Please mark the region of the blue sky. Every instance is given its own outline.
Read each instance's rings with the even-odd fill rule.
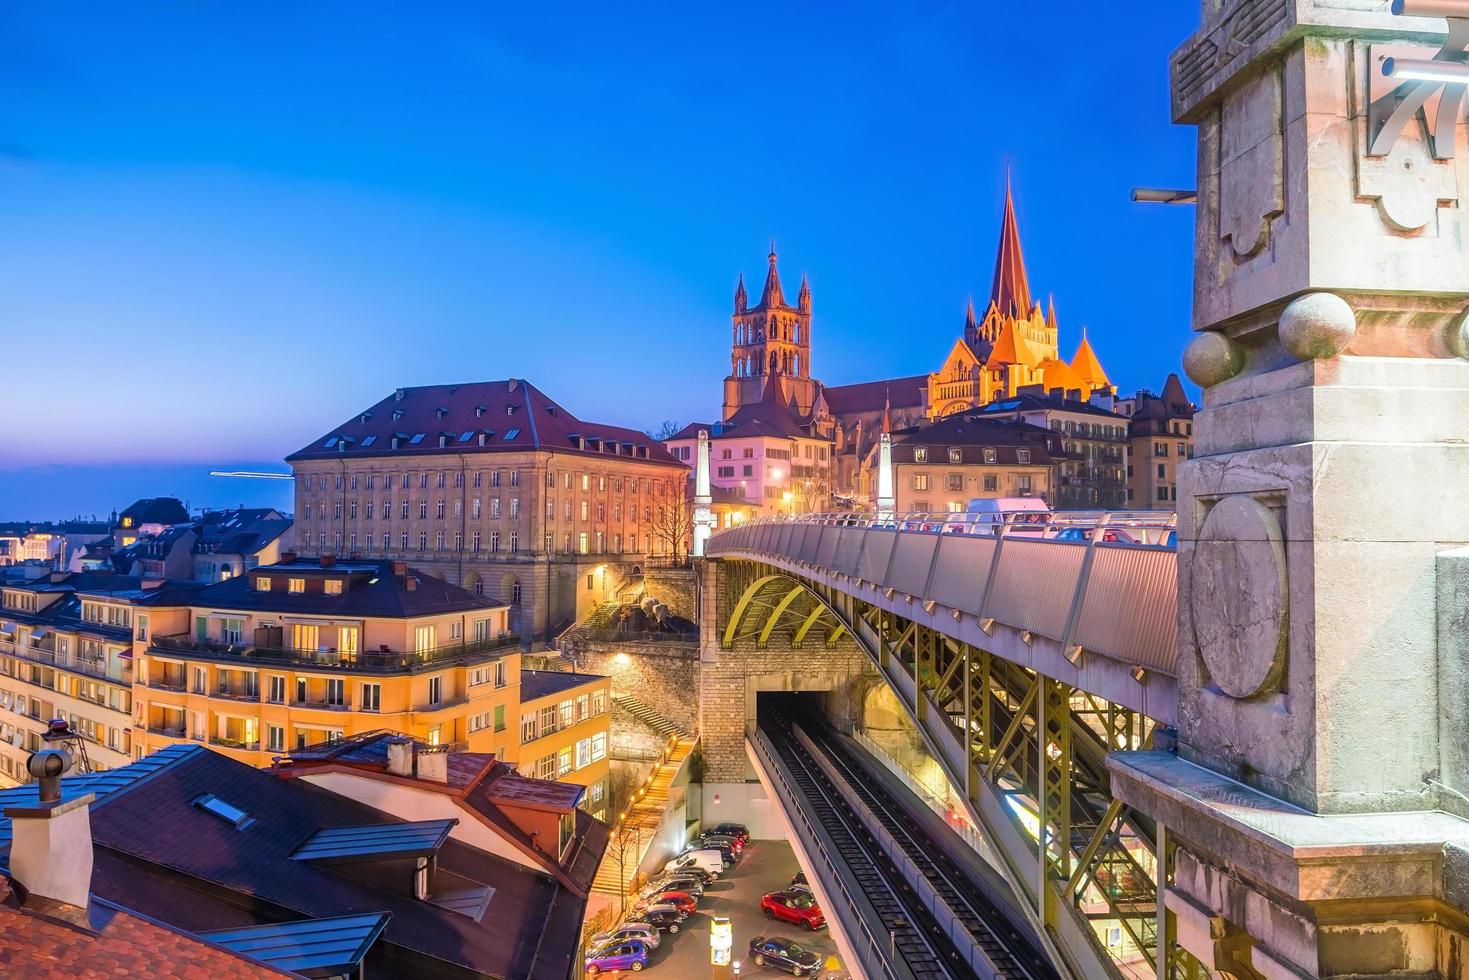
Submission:
[[[101,512],[141,494],[178,493],[197,505],[285,500],[284,487],[208,479],[211,466],[279,466],[281,457],[396,386],[519,376],[531,379],[582,416],[642,427],[715,415],[728,362],[731,292],[741,271],[757,290],[772,235],[790,289],[807,273],[814,294],[813,373],[832,385],[936,369],[959,330],[966,299],[988,294],[1007,159],[1012,167],[1033,291],[1055,295],[1067,355],[1083,325],[1121,388],[1156,387],[1177,365],[1189,332],[1192,210],[1130,204],[1132,185],[1193,186],[1194,132],[1169,121],[1166,58],[1197,23],[1195,4],[1164,4],[1136,17],[1107,4],[889,3],[841,4],[148,3],[13,6],[0,39],[0,348],[12,363],[0,396],[0,518]]]

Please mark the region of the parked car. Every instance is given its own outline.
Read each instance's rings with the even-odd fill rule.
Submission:
[[[688,915],[672,905],[656,905],[633,913],[628,920],[630,924],[644,923],[657,929],[672,934],[677,934]]]
[[[698,846],[702,848],[710,848],[723,850],[737,859],[742,853],[744,845],[736,839],[731,837],[715,836],[709,835],[700,838]]]
[[[1003,529],[1013,534],[1043,535],[1051,518],[1050,510],[1042,499],[1028,497],[1011,498],[974,498],[969,501],[965,515],[953,519],[967,524],[966,533],[973,534],[994,535]]]
[[[722,867],[726,869],[734,864],[739,856],[731,840],[718,838],[698,842],[690,847],[689,851],[683,853],[689,853],[696,850],[701,851],[712,851],[720,854]]]
[[[791,886],[800,886],[809,888],[807,877],[804,871],[799,871],[791,877]]]
[[[586,974],[595,975],[605,971],[616,971],[627,970],[638,973],[649,964],[649,952],[645,944],[637,940],[627,940],[602,947],[589,954],[586,960]]]
[[[610,945],[623,943],[629,940],[641,941],[649,949],[656,949],[660,942],[660,933],[656,926],[642,922],[627,921],[610,930],[592,936],[589,945],[599,949]]]
[[[673,906],[686,914],[690,914],[697,909],[697,902],[689,893],[683,892],[666,891],[659,892],[639,900],[633,907],[635,911],[662,905]]]
[[[1091,528],[1079,527],[1068,527],[1058,531],[1053,535],[1053,540],[1080,542],[1087,542],[1095,530]],[[1107,528],[1102,530],[1101,542],[1112,543],[1137,544],[1137,540],[1125,531],[1112,528]]]
[[[644,890],[645,893],[655,888],[662,887],[676,888],[679,881],[693,881],[702,889],[707,888],[714,876],[705,871],[694,868],[688,868],[683,870],[661,872],[647,880]]]
[[[808,890],[788,890],[770,893],[762,897],[760,904],[762,911],[767,917],[800,925],[808,929],[814,930],[825,925],[824,916],[814,897]]]
[[[822,961],[818,954],[804,948],[792,940],[781,937],[769,937],[757,936],[749,942],[750,958],[758,965],[778,968],[786,970],[796,977],[812,974],[818,969]]]
[[[705,833],[712,835],[721,835],[734,837],[747,844],[750,837],[749,829],[744,825],[736,823],[722,823],[708,829]]]
[[[702,871],[712,878],[717,878],[726,868],[724,856],[720,851],[694,849],[684,853],[666,863],[663,870],[667,872],[675,871],[682,872],[694,869]]]
[[[673,891],[686,892],[697,900],[703,898],[705,882],[700,877],[690,876],[673,876],[653,882],[649,882],[642,892],[643,896],[655,894],[661,891]]]

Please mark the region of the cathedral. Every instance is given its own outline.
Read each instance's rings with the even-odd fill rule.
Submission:
[[[802,438],[831,442],[829,484],[839,496],[855,487],[856,475],[884,427],[898,429],[923,424],[957,412],[968,411],[1023,394],[1047,395],[1072,401],[1100,403],[1109,411],[1116,390],[1084,332],[1070,361],[1060,358],[1060,333],[1053,300],[1044,309],[1031,293],[1011,189],[1007,182],[998,248],[988,302],[980,318],[970,301],[961,336],[954,341],[938,371],[928,374],[828,387],[812,377],[812,296],[804,275],[794,306],[785,301],[773,242],[760,300],[751,306],[742,275],[734,292],[730,372],[725,379],[720,434],[730,436],[768,429],[770,410],[781,405]]]

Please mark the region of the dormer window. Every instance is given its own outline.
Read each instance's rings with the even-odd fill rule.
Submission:
[[[447,413],[446,409],[440,408],[435,409],[435,415],[436,419],[441,419],[445,417]]]
[[[343,590],[343,584],[341,579],[332,578],[324,580],[324,593],[327,595],[341,595]]]
[[[513,404],[506,404],[506,412],[507,416],[514,416],[517,407]]]
[[[928,456],[926,447],[915,447],[913,450],[913,456],[914,462],[919,463],[927,462]]]
[[[303,594],[305,591],[305,578],[288,578],[288,592],[294,594]]]
[[[481,417],[487,412],[487,407],[483,405],[477,405],[475,408],[475,417]]]
[[[267,576],[256,576],[254,579],[254,585],[255,591],[263,592],[267,592],[271,591],[271,579]]]
[[[372,416],[372,413],[368,412],[364,412],[363,414],[359,416],[359,423],[365,424]]]
[[[450,438],[448,434],[440,434],[438,441],[439,448],[445,448],[448,446]]]
[[[948,450],[948,458],[950,463],[962,463],[962,450],[957,447],[950,447]]]
[[[391,417],[393,421],[397,421],[401,419],[404,414],[402,410],[396,409],[392,413]]]
[[[1031,452],[1027,449],[1019,449],[1016,451],[1017,463],[1022,464],[1029,464],[1031,461]]]
[[[993,448],[985,448],[983,451],[983,459],[986,464],[992,464],[997,462],[997,450]]]

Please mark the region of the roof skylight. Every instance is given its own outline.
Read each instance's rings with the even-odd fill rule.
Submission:
[[[513,428],[506,431],[503,437],[504,440],[514,440],[518,435],[520,431],[518,428]]]
[[[421,443],[425,436],[425,433],[420,432],[413,435],[409,441],[413,446]]]
[[[239,829],[243,829],[252,821],[246,812],[212,794],[206,794],[193,801],[193,805],[222,819]]]

